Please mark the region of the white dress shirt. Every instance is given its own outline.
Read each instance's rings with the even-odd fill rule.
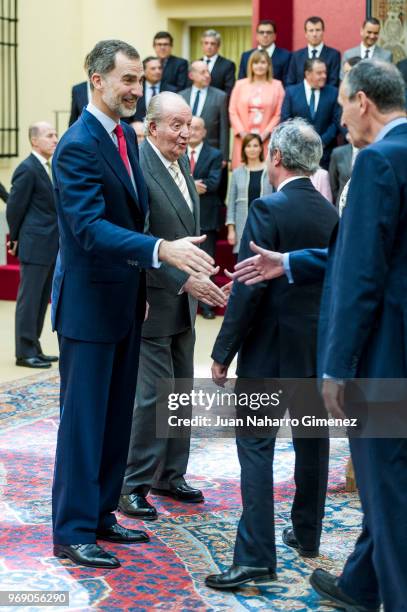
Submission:
[[[104,113],[91,102],[90,101],[85,109],[96,118],[102,125],[117,148],[118,148],[118,142],[117,137],[114,131],[118,123],[110,117]],[[159,246],[162,241],[162,238],[156,242],[153,253],[152,266],[154,268],[159,268],[161,264],[158,259],[158,252]],[[136,194],[137,194],[137,190],[130,162],[129,163],[130,173],[131,173],[130,177]]]
[[[312,92],[312,88],[311,87],[306,79],[304,79],[304,85],[306,98],[308,106],[310,105],[310,101]],[[314,89],[315,101],[314,109],[316,113],[317,111],[320,98],[320,89]]]
[[[313,56],[312,51],[315,50],[318,52],[315,54],[315,58],[319,58],[321,53],[324,46],[324,43],[321,43],[317,46],[313,46],[309,44],[308,45],[308,57],[309,59],[313,59]]]
[[[191,159],[191,151],[194,150],[194,158],[195,164],[197,163],[200,153],[203,147],[203,143],[202,141],[199,145],[194,148],[193,148],[190,146],[188,146],[188,152],[187,150],[188,156],[188,158]]]
[[[208,88],[199,89],[195,86],[193,84],[191,91],[190,106],[192,110],[194,107],[195,101],[198,91],[200,92],[199,104],[197,109],[196,116],[201,116],[202,111],[207,95]]]
[[[272,58],[272,56],[276,47],[275,43],[272,43],[269,47],[265,48],[264,48],[260,45],[259,44],[257,48],[260,50],[262,49],[267,52],[270,58]]]
[[[36,151],[32,150],[32,154],[36,157],[43,167],[48,176],[52,182],[51,174],[50,161],[51,160],[48,160]]]
[[[156,94],[160,93],[161,81],[156,83],[151,83],[146,80],[145,83],[144,91],[145,101],[145,105],[146,109],[147,109],[152,97],[153,97],[153,92],[152,90],[154,86],[156,93]]]
[[[212,73],[213,68],[216,61],[219,56],[220,55],[216,54],[215,55],[209,58],[209,57],[204,55],[203,58],[203,62],[204,60],[207,64],[209,72]]]
[[[372,59],[376,45],[370,46],[372,47],[367,47],[362,43],[361,42],[360,49],[360,57],[363,59],[365,59],[365,55],[367,50],[369,51],[369,55],[367,59]]]

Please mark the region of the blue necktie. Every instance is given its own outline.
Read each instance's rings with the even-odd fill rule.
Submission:
[[[192,111],[192,115],[196,116],[198,111],[200,96],[200,90],[198,90],[196,95]]]
[[[315,90],[313,87],[311,90],[311,95],[310,99],[309,108],[312,121],[315,117],[316,112],[315,109]]]
[[[311,51],[312,57],[311,59],[316,59],[317,51],[317,49],[314,49]]]

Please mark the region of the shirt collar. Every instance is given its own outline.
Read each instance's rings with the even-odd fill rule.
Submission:
[[[168,170],[170,166],[175,162],[173,162],[167,159],[156,146],[148,137],[147,140],[150,145],[159,158],[166,168]]]
[[[97,107],[90,101],[85,109],[96,118],[102,125],[110,136],[114,130],[118,124],[118,123],[104,113]]]
[[[400,125],[407,124],[407,118],[405,117],[400,117],[395,119],[394,119],[386,124],[382,128],[377,135],[374,142],[377,142],[381,140],[394,128]]]
[[[272,56],[276,47],[275,43],[272,43],[270,46],[264,49],[269,55],[270,56]],[[257,49],[262,49],[264,48],[260,46],[262,45],[258,45]]]
[[[203,89],[198,88],[194,85],[192,85],[192,89],[191,93],[195,93],[199,91],[202,93],[207,92],[208,88],[209,87],[201,88]]]
[[[306,93],[307,94],[310,96],[312,91],[312,89],[314,89],[315,94],[318,94],[316,93],[321,91],[319,90],[321,89],[312,88],[311,86],[305,78],[304,81],[304,85]]]
[[[32,149],[32,154],[36,157],[41,164],[45,166],[45,165],[49,165],[46,163],[50,161],[37,152],[33,150]]]
[[[190,156],[191,151],[194,150],[195,152],[195,156],[198,157],[202,149],[204,143],[203,140],[200,144],[193,149],[192,147],[188,145],[188,156]]]
[[[216,61],[219,56],[219,54],[215,54],[215,55],[209,58],[208,56],[204,55],[203,57],[203,61],[210,60],[210,64],[211,63],[217,62]]]
[[[317,56],[319,56],[323,48],[324,44],[322,41],[318,46],[315,46],[315,47],[309,44],[308,45],[308,49],[309,55],[313,53],[311,52],[315,49],[317,52]]]
[[[290,177],[286,179],[279,184],[277,188],[277,192],[281,190],[284,186],[291,182],[295,180],[307,178],[305,179],[309,179],[309,176],[303,175],[298,175],[296,176]]]
[[[362,42],[360,46],[361,50],[361,55],[363,60],[363,58],[366,50],[369,50],[369,59],[371,59],[372,55],[373,55],[376,44],[370,47],[366,47]]]
[[[155,87],[158,91],[160,88],[161,81],[155,83],[151,83],[146,80],[145,83],[150,89],[154,87],[154,89]]]

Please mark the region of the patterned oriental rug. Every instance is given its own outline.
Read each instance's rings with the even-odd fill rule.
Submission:
[[[278,582],[256,587],[251,586],[227,593],[210,590],[204,586],[205,575],[224,569],[231,563],[236,527],[240,512],[239,470],[234,441],[229,439],[193,440],[188,481],[205,492],[205,504],[184,504],[160,497],[151,498],[161,514],[156,522],[143,523],[119,516],[120,522],[129,527],[143,527],[151,536],[150,544],[128,546],[103,543],[121,559],[122,568],[109,571],[76,567],[68,560],[58,560],[52,556],[51,529],[51,486],[54,452],[58,420],[58,379],[57,375],[41,374],[0,386],[0,590],[50,591],[70,591],[70,608],[75,610],[134,611],[158,610],[188,612],[275,610],[279,611],[328,610],[309,586],[308,578],[313,569],[320,566],[339,573],[359,533],[361,517],[357,495],[344,492],[345,466],[349,452],[346,440],[332,440],[329,492],[320,559],[304,560],[281,542],[281,531],[288,524],[293,488],[293,454],[291,441],[280,439],[277,444],[275,465],[276,495],[276,521],[278,556]],[[39,607],[23,607],[19,610],[44,610]]]

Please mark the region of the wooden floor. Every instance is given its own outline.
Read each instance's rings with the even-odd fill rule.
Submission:
[[[38,370],[15,366],[14,322],[15,302],[0,300],[0,383],[18,379],[35,374]],[[196,333],[197,339],[195,355],[195,375],[202,378],[210,376],[210,355],[214,342],[222,321],[221,316],[207,322],[199,314],[197,318]],[[41,340],[43,351],[47,354],[58,354],[58,344],[56,334],[51,331],[50,308],[48,308],[46,320]]]

